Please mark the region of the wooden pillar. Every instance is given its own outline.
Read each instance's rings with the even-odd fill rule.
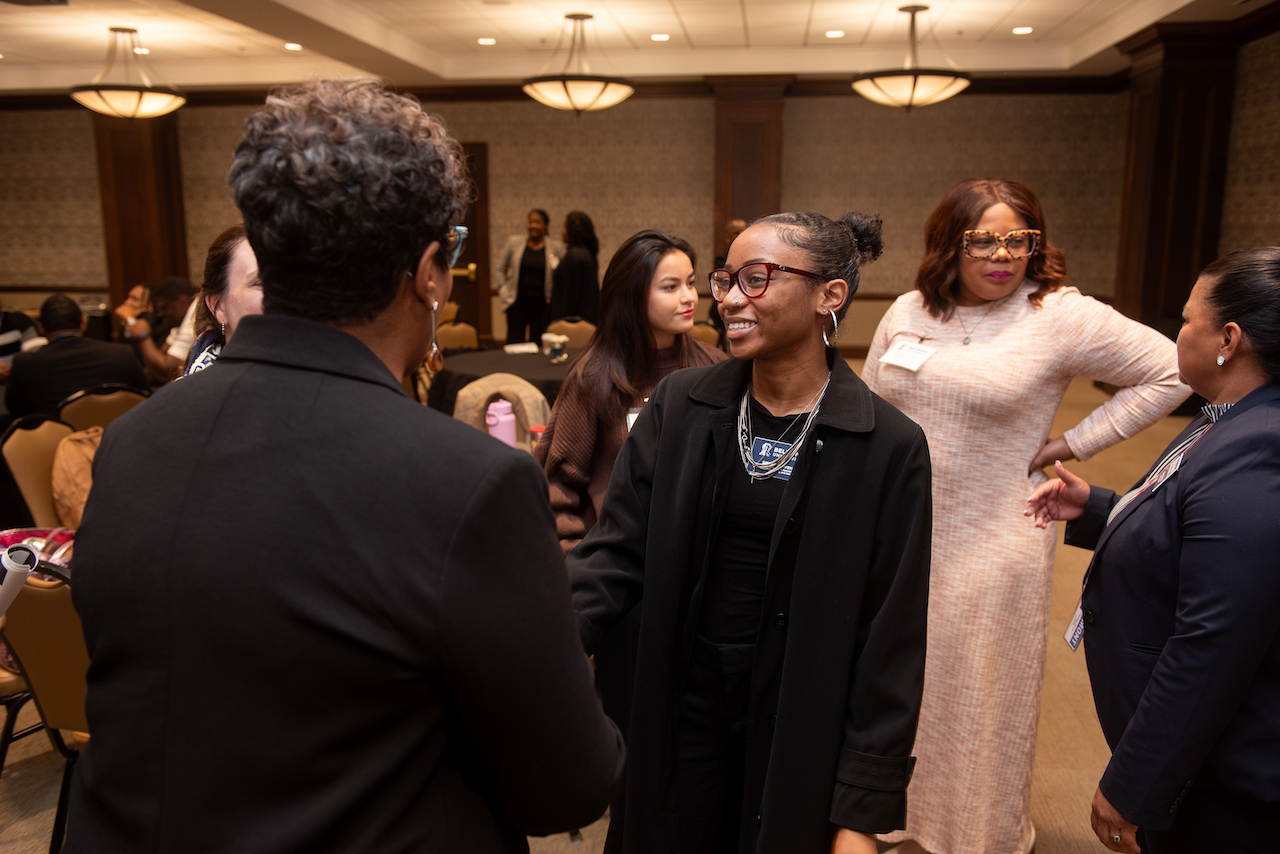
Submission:
[[[125,119],[94,114],[95,136],[109,280],[110,303],[114,306],[123,302],[130,288],[138,284],[155,283],[170,275],[189,276],[176,112],[153,119]]]
[[[1117,45],[1133,59],[1129,135],[1120,234],[1115,304],[1119,310],[1175,338],[1180,326],[1181,310],[1201,269],[1216,257],[1221,223],[1238,44],[1229,24],[1155,25]]]
[[[716,109],[715,187],[713,231],[718,252],[723,250],[721,243],[727,223],[733,219],[751,220],[780,210],[781,200],[783,96],[787,86],[794,78],[787,76],[706,78],[715,93]]]

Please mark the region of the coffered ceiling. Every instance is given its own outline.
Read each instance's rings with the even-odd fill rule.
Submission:
[[[0,1],[0,92],[54,91],[85,83],[102,68],[108,26],[134,26],[150,50],[149,63],[167,83],[193,89],[259,86],[329,75],[378,74],[404,86],[510,83],[543,70],[560,38],[566,12],[590,12],[588,51],[594,70],[652,81],[694,79],[707,75],[778,74],[830,77],[901,65],[905,51],[908,16],[896,10],[905,0],[248,0],[71,0],[65,5],[25,6]],[[1157,21],[1233,19],[1268,4],[1268,0],[934,0],[920,20],[920,64],[944,67],[950,63],[976,74],[1108,74],[1128,65],[1113,45]],[[285,50],[286,41],[302,44],[302,51]],[[1031,27],[1031,34],[1014,35],[1014,27]]]

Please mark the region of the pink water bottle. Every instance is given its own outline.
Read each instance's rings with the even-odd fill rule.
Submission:
[[[512,408],[512,404],[506,400],[498,400],[489,404],[485,419],[489,435],[507,444],[512,447],[516,447],[516,421]]]

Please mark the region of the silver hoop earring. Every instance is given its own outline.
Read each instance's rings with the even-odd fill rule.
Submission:
[[[1219,355],[1216,360],[1216,364],[1220,367],[1224,365],[1226,360],[1224,356]]]
[[[839,334],[838,319],[835,312],[831,312],[831,316],[833,323],[833,330],[829,339],[825,327],[825,323],[822,327],[822,334],[825,345],[829,348],[835,349]],[[826,314],[825,308],[822,313]]]
[[[439,301],[433,301],[431,313],[431,345],[426,360],[429,371],[433,374],[437,374],[442,370],[444,362],[444,358],[442,353],[439,349],[436,339],[436,316],[439,305]]]

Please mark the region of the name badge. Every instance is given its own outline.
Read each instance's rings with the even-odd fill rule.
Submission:
[[[629,433],[638,417],[641,412],[641,408],[637,407],[633,407],[628,410],[626,417],[626,425],[628,433]]]
[[[1073,652],[1077,650],[1080,644],[1084,631],[1084,621],[1082,603],[1079,603],[1064,635],[1064,639]]]
[[[880,359],[880,363],[898,366],[913,372],[917,371],[925,361],[937,352],[937,348],[930,347],[922,344],[902,341],[890,348]]]
[[[792,448],[792,444],[769,439],[756,437],[753,442],[750,458],[754,470],[748,470],[749,475],[759,473],[758,467],[771,464]],[[773,476],[779,480],[788,481],[793,470],[794,462],[787,465]]]

